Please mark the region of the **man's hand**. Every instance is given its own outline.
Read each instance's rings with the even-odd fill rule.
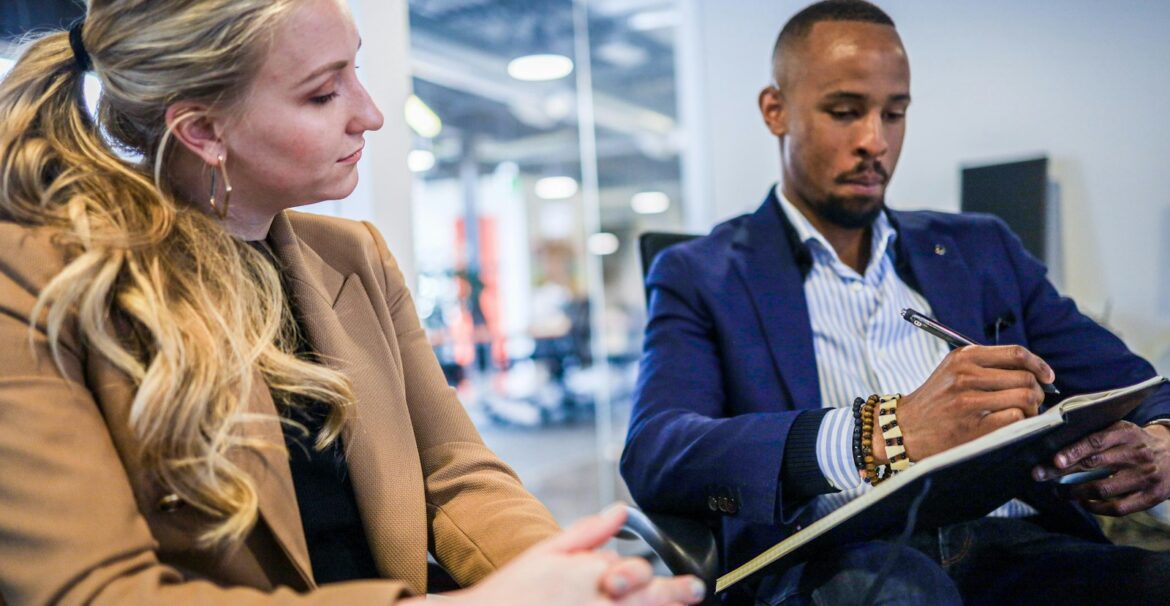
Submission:
[[[1051,383],[1055,377],[1054,372],[1044,361],[1020,345],[1002,346],[968,346],[950,352],[921,387],[900,399],[897,413],[898,423],[902,429],[906,451],[911,460],[917,460],[966,442],[1010,423],[1036,414],[1044,399],[1041,382]],[[879,460],[883,460],[879,427],[874,427],[874,444]]]
[[[1170,498],[1170,429],[1160,424],[1142,428],[1126,421],[1120,421],[1103,430],[1090,435],[1056,453],[1050,466],[1038,466],[1033,469],[1033,477],[1039,481],[1051,479],[1070,472],[1104,468],[1114,470],[1109,477],[1072,486],[1067,491],[1069,497],[1080,502],[1089,511],[1102,515],[1119,516],[1147,509]]]

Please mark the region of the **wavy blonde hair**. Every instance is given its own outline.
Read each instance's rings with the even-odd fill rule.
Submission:
[[[127,375],[137,384],[128,423],[141,444],[141,462],[162,484],[210,518],[198,540],[206,547],[223,547],[244,537],[257,519],[258,501],[254,481],[226,457],[232,449],[270,447],[248,436],[246,424],[257,420],[245,412],[256,372],[286,406],[303,398],[328,404],[330,413],[315,446],[324,448],[335,440],[349,419],[353,398],[347,379],[337,371],[295,357],[295,327],[276,269],[258,252],[230,235],[217,220],[177,197],[167,177],[169,130],[164,116],[168,105],[180,100],[195,100],[229,112],[244,98],[271,44],[271,32],[300,0],[90,0],[82,37],[104,89],[95,124],[83,106],[83,74],[77,69],[67,32],[50,33],[27,43],[0,90],[0,219],[56,228],[68,252],[68,264],[40,293],[33,319],[45,312],[53,355],[62,370],[59,341],[65,323],[74,321],[83,341]],[[125,160],[125,151],[141,155],[142,161]]]

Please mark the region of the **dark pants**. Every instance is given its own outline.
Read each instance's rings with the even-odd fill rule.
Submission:
[[[770,606],[828,605],[859,606],[887,557],[895,553],[898,559],[872,603],[890,605],[1112,604],[1139,605],[1170,604],[1170,553],[1099,543],[1048,531],[1025,519],[986,518],[914,534],[904,548],[883,540],[854,544],[756,581],[756,604]]]

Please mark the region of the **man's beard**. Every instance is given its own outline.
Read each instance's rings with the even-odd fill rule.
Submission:
[[[824,199],[811,203],[810,206],[814,213],[823,220],[839,227],[850,229],[859,229],[869,227],[885,207],[883,195],[877,198],[863,196],[847,197],[831,195]]]
[[[816,201],[810,200],[810,206],[815,214],[827,223],[848,229],[859,229],[868,228],[874,221],[884,208],[884,186],[889,180],[890,174],[881,161],[876,159],[861,160],[851,171],[840,175],[834,180],[838,184],[845,185],[867,177],[878,176],[883,186],[882,191],[875,196],[844,196],[829,194],[824,198]]]

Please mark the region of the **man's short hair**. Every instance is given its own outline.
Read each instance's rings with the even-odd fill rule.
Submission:
[[[827,21],[854,21],[871,23],[895,27],[894,21],[879,7],[864,0],[823,0],[807,7],[796,14],[785,24],[777,38],[773,51],[772,59],[774,66],[783,46],[789,47],[807,37],[813,26],[817,23]]]

